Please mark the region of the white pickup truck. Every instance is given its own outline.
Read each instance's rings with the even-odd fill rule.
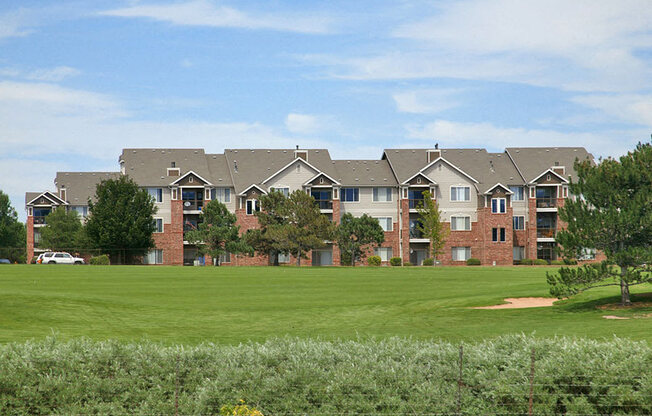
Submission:
[[[64,252],[48,252],[39,256],[37,263],[48,264],[74,264],[79,265],[85,263],[83,258],[74,257],[68,253]]]

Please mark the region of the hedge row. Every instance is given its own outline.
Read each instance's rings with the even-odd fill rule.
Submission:
[[[101,342],[78,340],[61,343],[52,338],[45,341],[0,346],[0,415],[86,414],[175,414],[175,405],[179,414],[219,414],[222,407],[245,403],[267,415],[312,414],[453,414],[459,409],[461,414],[527,414],[532,367],[534,371],[533,388],[534,414],[602,414],[639,415],[652,414],[652,350],[646,343],[617,339],[602,342],[567,338],[540,339],[524,336],[508,336],[464,346],[462,380],[459,376],[460,345],[443,342],[398,339],[330,342],[311,340],[279,339],[260,344],[229,346],[207,344],[193,347],[167,347],[152,343],[121,344],[113,341]],[[530,357],[534,348],[534,368]]]

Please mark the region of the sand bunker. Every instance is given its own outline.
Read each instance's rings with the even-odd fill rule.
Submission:
[[[475,307],[472,309],[508,309],[525,308],[544,307],[548,307],[553,306],[553,303],[559,299],[555,298],[531,297],[525,297],[523,298],[505,298],[504,300],[509,303],[504,304],[480,307]]]
[[[617,320],[627,320],[631,318],[627,317],[624,317],[612,315],[607,315],[603,316],[604,319]]]

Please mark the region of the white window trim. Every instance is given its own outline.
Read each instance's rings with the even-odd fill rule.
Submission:
[[[394,202],[393,197],[393,191],[391,187],[381,186],[383,187],[372,187],[372,202],[375,203],[389,203]],[[378,190],[376,189],[388,189],[389,191],[390,200],[386,201],[379,201],[374,200],[374,190]]]
[[[471,202],[472,200],[471,191],[471,187],[467,185],[451,185],[449,188],[449,198],[451,203],[462,203]],[[453,200],[452,197],[452,188],[468,188],[469,190],[469,199],[467,200]]]
[[[164,218],[162,217],[154,217],[152,218],[156,221],[155,222],[160,219],[161,221],[161,231],[154,231],[155,235],[156,234],[164,233]]]
[[[472,225],[471,216],[467,215],[451,215],[450,220],[450,227],[451,231],[471,231],[472,229]],[[469,228],[460,230],[461,229],[453,230],[453,218],[469,218]]]
[[[245,202],[245,214],[249,216],[250,216],[254,215],[258,206],[259,202],[257,199],[246,199]],[[250,215],[247,211],[247,201],[251,201],[253,202],[252,207],[252,212]]]
[[[389,216],[376,216],[378,217],[373,217],[379,220],[381,219],[385,219],[389,218],[390,229],[386,230],[383,231],[386,232],[392,232],[393,230],[393,217]]]
[[[451,260],[453,261],[460,262],[465,261],[472,257],[472,250],[470,246],[454,246],[452,247],[451,248]],[[466,255],[466,249],[468,249],[469,254],[467,255],[469,256],[464,259],[454,259],[452,254],[453,250],[458,251],[461,249],[465,250],[464,251],[465,257]]]
[[[507,241],[507,229],[504,227],[492,227],[492,237],[491,242],[496,243],[503,243]],[[505,231],[504,232],[505,239],[503,240],[500,239],[500,231],[501,229]],[[497,239],[495,241],[493,238],[493,230],[496,229],[497,231],[497,236],[496,234]]]
[[[289,197],[290,193],[291,193],[290,188],[289,186],[285,185],[274,185],[276,186],[272,186],[269,188],[271,192],[272,190],[277,191],[281,189],[287,189],[287,196],[285,197]]]
[[[517,231],[521,230],[525,230],[525,216],[523,215],[513,215],[513,218],[523,218],[522,225],[523,223],[523,228],[515,228],[513,229]],[[513,225],[513,222],[512,223]]]
[[[360,187],[341,187],[339,194],[340,194],[340,201],[343,203],[351,204],[355,204],[360,203]],[[343,199],[342,198],[343,193],[342,191],[346,189],[358,189],[358,200],[356,201],[347,201]],[[372,198],[373,200],[373,195]]]
[[[506,198],[499,197],[501,198],[491,198],[491,210],[492,214],[503,214],[507,213],[507,203]],[[493,209],[493,201],[496,200],[497,200],[497,207],[498,211],[494,212]],[[500,203],[501,200],[503,200],[505,209],[502,213],[500,210],[501,205]]]

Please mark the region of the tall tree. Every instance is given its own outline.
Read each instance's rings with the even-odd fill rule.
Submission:
[[[51,211],[46,218],[46,226],[41,228],[41,242],[43,246],[53,251],[68,251],[75,250],[79,251],[85,247],[80,247],[83,240],[83,233],[84,231],[78,214],[75,210],[67,211],[65,206],[61,206]]]
[[[156,212],[154,201],[146,190],[140,189],[136,183],[127,176],[121,176],[117,179],[104,180],[96,186],[95,202],[88,200],[90,215],[86,225],[87,233],[94,246],[110,256],[112,263],[123,264],[132,264],[137,257],[144,256],[150,249],[155,247],[152,235],[155,230],[153,216]]]
[[[275,191],[271,191],[268,195],[261,195],[259,200],[261,209],[255,212],[260,228],[248,230],[245,236],[245,242],[261,255],[271,255],[272,265],[279,266],[278,258],[279,254],[287,254],[287,220],[288,216],[286,204],[286,198],[281,192]]]
[[[417,206],[417,211],[420,216],[420,221],[416,228],[425,235],[430,241],[432,255],[435,261],[438,255],[442,253],[446,239],[449,234],[449,229],[441,220],[441,213],[437,201],[432,199],[432,194],[428,191],[423,191],[423,202]]]
[[[239,228],[236,224],[237,219],[235,214],[231,213],[224,204],[216,200],[212,200],[203,207],[201,215],[201,220],[196,229],[186,233],[186,239],[191,243],[198,245],[201,254],[209,254],[212,258],[217,259],[223,254],[228,253],[236,254],[239,253],[250,253],[253,249],[240,238]]]
[[[325,241],[333,239],[334,235],[335,226],[325,215],[321,214],[319,206],[315,202],[314,198],[301,190],[297,190],[290,194],[285,203],[285,210],[287,214],[287,221],[285,234],[288,251],[296,257],[297,262],[297,266],[300,266],[302,257],[305,258],[306,253],[314,249],[323,247],[326,245]]]
[[[13,262],[25,262],[26,242],[26,232],[24,224],[18,221],[17,214],[14,208],[12,207],[8,196],[0,190],[0,258],[6,258]]]
[[[561,253],[566,257],[575,257],[588,247],[605,252],[606,260],[599,265],[588,265],[578,268],[563,267],[556,273],[546,274],[551,294],[558,297],[569,296],[592,288],[613,285],[620,287],[622,305],[630,305],[630,286],[652,282],[652,180],[652,144],[639,144],[635,150],[617,160],[609,158],[595,165],[588,161],[576,161],[575,168],[578,174],[578,182],[570,184],[570,189],[575,198],[566,200],[565,206],[559,209],[559,216],[568,226],[557,234],[557,241],[561,246]]]
[[[346,259],[350,261],[351,266],[355,266],[356,259],[362,259],[368,247],[373,244],[380,245],[384,240],[384,232],[377,219],[364,214],[360,217],[354,217],[351,213],[346,213],[341,218],[341,222],[337,230],[337,241],[343,259]]]

